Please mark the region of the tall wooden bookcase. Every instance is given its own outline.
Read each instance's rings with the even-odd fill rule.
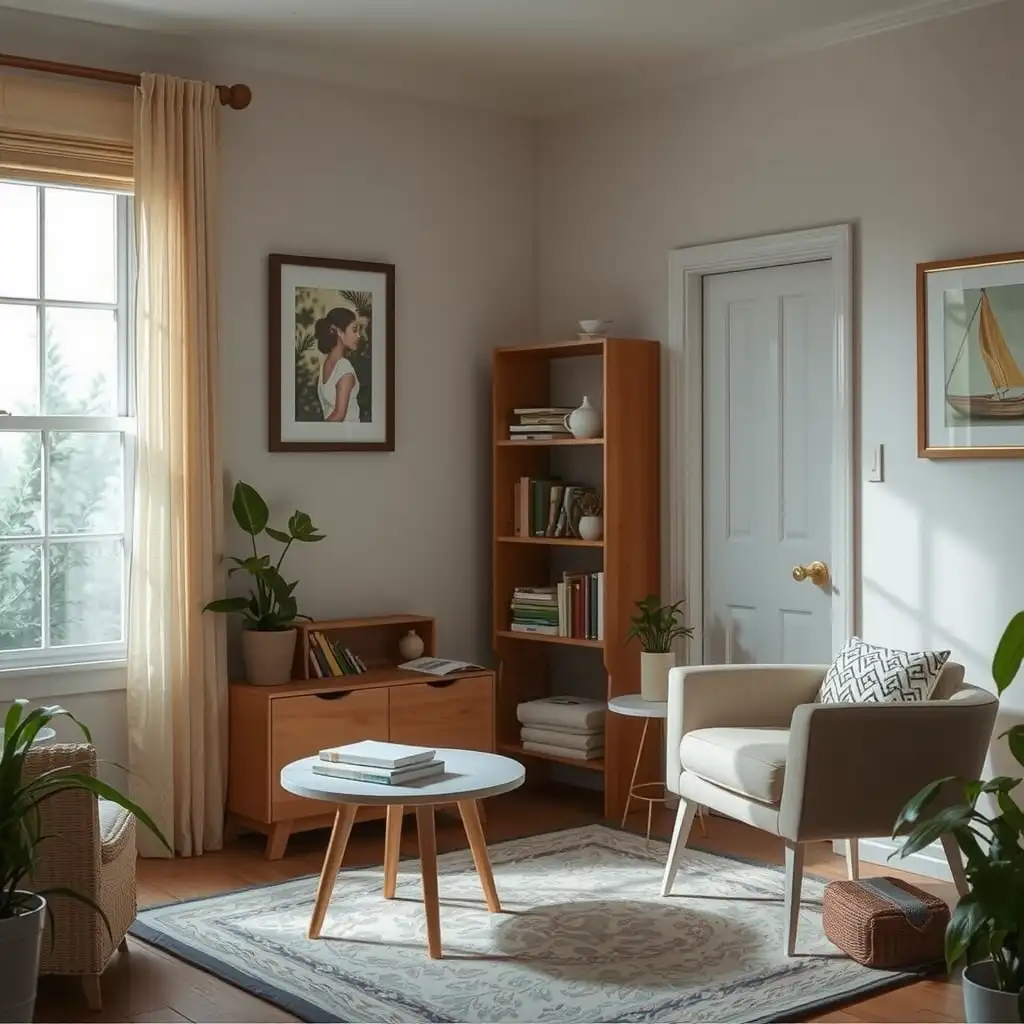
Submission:
[[[660,349],[658,341],[609,338],[496,349],[493,359],[493,597],[494,647],[499,669],[496,708],[497,749],[523,760],[530,780],[544,779],[557,759],[522,751],[515,706],[521,701],[565,691],[561,683],[569,660],[574,678],[586,677],[586,695],[603,698],[640,691],[639,646],[626,640],[634,601],[660,591],[659,450]],[[514,587],[556,583],[566,559],[589,571],[604,571],[604,638],[600,641],[511,632],[510,605]],[[604,521],[604,539],[590,542],[567,537],[516,537],[514,527],[515,482],[522,477],[569,477],[586,472],[602,494]],[[622,818],[642,727],[641,720],[608,714],[604,759],[562,762],[582,771],[603,773],[605,818]],[[596,390],[603,410],[603,435],[600,439],[512,440],[508,434],[516,407],[577,406],[585,394],[594,401]],[[660,760],[657,744],[648,743],[637,781],[658,780]]]

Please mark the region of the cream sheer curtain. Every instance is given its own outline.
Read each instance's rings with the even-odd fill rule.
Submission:
[[[135,208],[139,266],[136,333],[138,442],[128,641],[128,708],[131,796],[148,809],[181,856],[221,847],[226,776],[226,726],[227,692],[223,616],[202,613],[204,604],[216,596],[223,531],[223,503],[218,431],[217,272],[217,95],[214,85],[144,74],[135,99]],[[143,829],[138,838],[143,855],[168,855]]]

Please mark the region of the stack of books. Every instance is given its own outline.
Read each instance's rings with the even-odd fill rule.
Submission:
[[[565,572],[560,582],[552,586],[524,586],[514,588],[510,609],[511,631],[599,641],[604,639],[604,572],[576,573]]]
[[[509,426],[510,440],[550,440],[571,437],[571,433],[565,424],[565,417],[575,410],[571,407],[523,407],[512,410],[515,420]]]
[[[349,649],[332,640],[321,631],[309,631],[308,636],[310,669],[315,678],[325,678],[337,676],[364,674],[367,670],[366,666],[360,658]]]
[[[372,740],[365,740],[354,743],[322,749],[312,767],[314,773],[347,780],[387,785],[401,786],[414,782],[428,781],[443,775],[445,767],[444,761],[436,759],[436,750],[432,749]]]
[[[522,703],[517,706],[517,718],[521,725],[521,740],[524,751],[571,760],[590,760],[602,757],[604,752],[606,704],[592,699],[563,696],[555,696]]]
[[[589,494],[598,494],[596,488],[564,483],[556,479],[522,477],[514,483],[513,524],[515,536],[579,537],[579,523],[582,499]]]
[[[557,586],[543,586],[539,587],[515,587],[511,603],[511,631],[540,634],[556,636],[560,635],[560,623]]]

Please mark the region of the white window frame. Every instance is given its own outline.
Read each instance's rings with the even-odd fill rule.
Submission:
[[[34,307],[41,310],[39,341],[39,402],[43,402],[46,370],[45,321],[47,308],[107,310],[116,312],[118,352],[118,408],[124,414],[115,416],[21,415],[0,415],[0,432],[40,432],[42,440],[41,475],[42,535],[3,538],[3,545],[42,544],[44,552],[42,587],[42,647],[31,649],[0,652],[0,676],[46,674],[58,668],[106,668],[124,665],[127,654],[127,627],[129,571],[132,549],[136,439],[134,372],[134,321],[135,265],[132,241],[132,194],[114,189],[93,189],[116,195],[117,296],[114,304],[44,298],[46,248],[45,243],[45,189],[48,184],[4,178],[4,181],[37,186],[38,274],[37,297],[29,299],[0,295],[1,303]],[[59,535],[60,543],[123,539],[122,640],[115,642],[50,647],[49,572],[49,549],[51,541],[47,495],[49,462],[49,432],[120,433],[122,437],[124,516],[124,532]],[[49,183],[49,187],[88,190],[78,186]],[[88,686],[73,689],[93,689]]]

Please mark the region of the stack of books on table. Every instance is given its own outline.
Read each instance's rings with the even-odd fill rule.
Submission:
[[[554,696],[521,703],[517,706],[517,718],[521,725],[521,741],[524,752],[551,755],[571,760],[590,760],[602,757],[604,752],[606,706],[604,702],[586,698],[566,696]]]
[[[436,750],[427,748],[369,740],[323,749],[312,766],[313,773],[347,780],[397,786],[430,780],[443,775],[445,767],[444,761],[436,759]]]
[[[511,440],[548,440],[572,437],[571,433],[565,423],[565,418],[575,410],[571,407],[521,407],[513,410],[514,419],[509,428]]]

